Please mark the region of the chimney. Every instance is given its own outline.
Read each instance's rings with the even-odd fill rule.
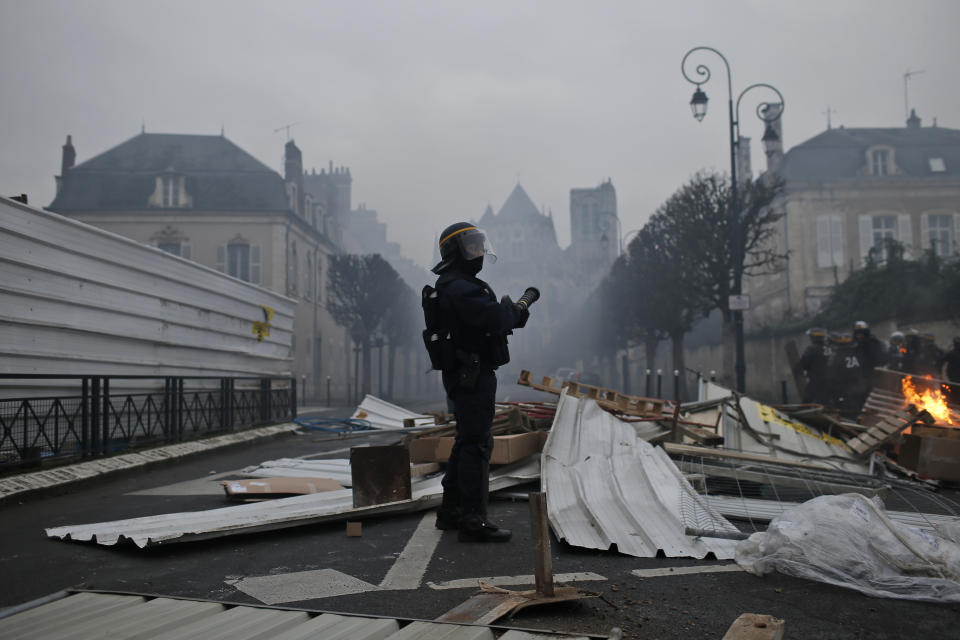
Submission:
[[[910,115],[906,122],[907,128],[916,129],[921,128],[921,119],[917,115],[914,109],[912,107]]]
[[[751,151],[751,138],[746,136],[740,136],[737,151],[736,163],[738,178],[738,183],[742,185],[752,178]]]
[[[295,212],[302,215],[304,211],[305,202],[304,189],[302,154],[300,150],[291,138],[285,145],[285,171],[284,178],[286,182],[295,184],[297,198],[294,204]]]
[[[767,173],[773,173],[778,169],[784,155],[783,145],[782,118],[783,104],[776,103],[767,105],[763,110],[763,118],[767,125],[762,140],[767,161]]]
[[[62,147],[62,153],[61,172],[59,176],[55,176],[56,188],[56,192],[59,193],[63,180],[70,169],[74,166],[76,154],[75,149],[72,144],[72,135],[67,135],[66,142]]]

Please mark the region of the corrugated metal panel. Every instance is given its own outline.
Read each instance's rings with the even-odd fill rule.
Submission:
[[[0,373],[26,373],[89,374],[92,367],[101,375],[255,375],[288,376],[291,369],[290,349],[295,301],[145,245],[50,212],[0,198],[0,311]],[[270,336],[260,343],[252,331],[252,322],[263,320],[262,304],[275,309]]]
[[[724,448],[738,451],[763,454],[775,458],[809,462],[821,462],[835,468],[856,473],[867,473],[868,469],[865,463],[855,460],[850,451],[838,441],[831,441],[818,434],[817,430],[811,428],[807,434],[805,425],[745,396],[740,396],[740,406],[750,428],[744,428],[732,413],[730,408],[726,408],[722,424],[722,433],[724,437]],[[706,400],[732,397],[732,391],[712,382],[704,381],[701,388],[701,399]]]
[[[602,410],[594,400],[575,398],[562,393],[553,426],[544,449],[542,483],[547,494],[550,523],[556,535],[574,545],[604,550],[616,543],[619,552],[640,557],[654,557],[659,550],[669,557],[703,557],[710,553],[721,559],[733,557],[735,542],[730,540],[693,538],[684,534],[685,527],[694,525],[684,521],[685,504],[710,517],[713,529],[738,530],[734,526],[712,510],[692,488],[663,450],[640,439],[631,425]]]
[[[442,497],[441,477],[419,480],[413,486],[413,496],[411,500],[354,509],[351,489],[347,489],[233,506],[204,511],[168,514],[84,525],[72,525],[46,529],[48,537],[93,542],[104,545],[113,545],[122,540],[130,540],[139,547],[272,530],[308,524],[396,512],[411,512],[428,509],[438,505]],[[540,463],[535,455],[524,461],[500,467],[491,473],[490,490],[496,490],[533,480],[539,477]]]
[[[489,627],[414,621],[401,629],[398,620],[329,614],[312,615],[302,611],[290,611],[184,600],[98,593],[80,593],[0,619],[0,639],[66,639],[108,638],[115,640],[175,640],[199,638],[206,640],[493,640],[494,634]],[[583,640],[583,636],[542,635],[512,630],[502,637],[508,640],[536,640],[544,637]]]
[[[331,478],[346,487],[352,486],[352,478],[349,459],[310,460],[282,458],[263,462],[258,465],[245,468],[241,471],[245,476],[262,478],[277,477],[306,477]]]
[[[726,496],[709,496],[707,499],[710,505],[725,516],[746,519],[753,519],[759,522],[766,522],[803,503],[777,501]],[[887,517],[896,522],[909,526],[932,531],[939,527],[960,527],[960,517],[916,512],[894,511],[885,511]]]
[[[371,395],[366,395],[354,413],[352,417],[370,422],[372,426],[382,429],[404,429],[403,419],[413,419],[415,426],[425,426],[434,424],[434,417],[415,413]]]

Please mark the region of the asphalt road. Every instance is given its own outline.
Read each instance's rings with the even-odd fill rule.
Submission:
[[[123,591],[250,603],[280,599],[278,604],[325,611],[434,620],[476,593],[476,578],[533,574],[533,553],[528,502],[501,498],[490,503],[491,518],[515,530],[512,542],[496,545],[458,543],[455,531],[439,534],[432,529],[432,512],[388,516],[363,521],[361,537],[346,537],[344,523],[317,525],[139,550],[131,545],[111,547],[46,539],[44,528],[219,507],[228,504],[214,483],[251,464],[282,457],[348,457],[351,445],[388,443],[398,436],[387,432],[351,439],[332,439],[314,432],[259,442],[73,488],[59,495],[48,495],[0,505],[0,609],[71,587]],[[771,614],[786,620],[787,638],[820,639],[957,638],[960,606],[868,598],[853,591],[778,575],[760,578],[738,571],[637,577],[635,570],[688,567],[713,568],[731,563],[659,558],[641,559],[619,554],[574,548],[553,539],[552,546],[553,574],[594,574],[571,584],[597,593],[600,597],[525,609],[504,623],[510,626],[601,635],[617,625],[628,638],[721,638],[733,620],[743,612]],[[411,538],[420,541],[439,535],[439,542],[416,564],[425,573],[420,581],[391,572]],[[344,595],[315,592],[337,584],[347,584]],[[539,488],[534,485],[507,490],[515,494]],[[533,589],[530,584],[506,586],[517,590]],[[378,588],[392,579],[394,588]]]

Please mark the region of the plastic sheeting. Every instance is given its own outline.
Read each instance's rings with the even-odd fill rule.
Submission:
[[[955,525],[940,525],[933,532],[891,521],[878,498],[869,499],[859,494],[844,494],[833,496],[823,496],[810,500],[774,519],[765,532],[756,533],[737,545],[736,562],[751,574],[762,575],[775,571],[794,576],[854,589],[871,596],[940,602],[960,602],[960,528]]]

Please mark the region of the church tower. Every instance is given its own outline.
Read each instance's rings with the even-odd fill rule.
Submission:
[[[571,244],[569,249],[574,260],[583,268],[600,268],[605,271],[620,253],[620,223],[617,212],[616,192],[611,180],[609,178],[597,187],[570,189]]]

